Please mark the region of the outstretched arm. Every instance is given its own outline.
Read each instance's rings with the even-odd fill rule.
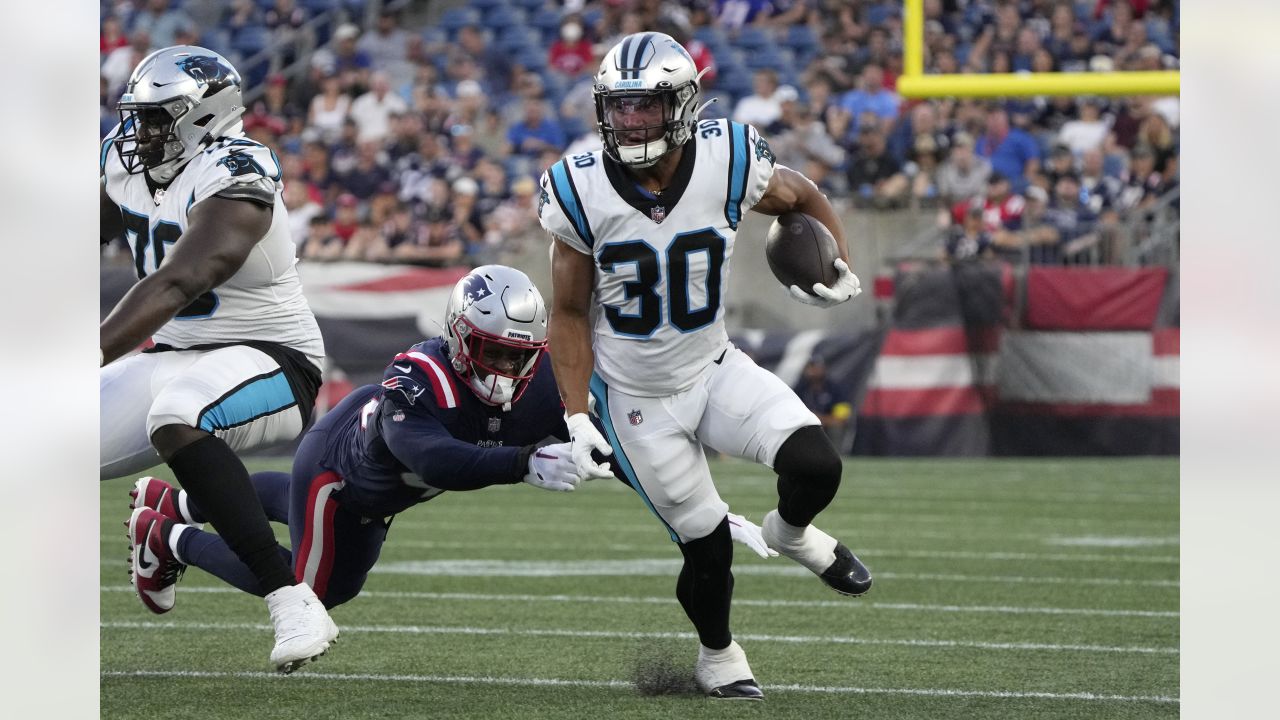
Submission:
[[[226,281],[240,268],[254,247],[269,230],[272,220],[272,208],[246,200],[227,199],[215,196],[196,204],[189,213],[189,226],[156,271],[136,283],[100,325],[100,344],[103,365],[122,356],[146,340],[179,312],[202,295]]]
[[[594,261],[592,257],[572,249],[557,240],[553,243],[552,270],[554,298],[549,323],[549,344],[553,368],[566,414],[570,416],[588,412],[588,387],[594,363],[589,322],[590,304],[594,278]]]
[[[812,216],[829,229],[836,242],[840,258],[851,264],[841,220],[828,199],[814,183],[802,174],[782,165],[778,164],[761,199],[752,209],[756,212],[774,216],[790,212],[800,212]]]

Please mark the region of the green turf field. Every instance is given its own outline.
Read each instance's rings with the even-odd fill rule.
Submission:
[[[283,678],[267,672],[272,638],[264,603],[192,568],[180,583],[176,609],[162,617],[147,613],[128,585],[124,530],[130,480],[102,483],[101,705],[103,718],[818,718],[1165,718],[1178,716],[1179,574],[1177,460],[848,461],[841,493],[817,523],[855,550],[876,575],[875,589],[862,599],[842,598],[785,557],[763,560],[736,544],[733,629],[767,695],[763,704],[713,702],[686,691],[698,644],[673,594],[680,554],[636,495],[617,483],[593,482],[568,495],[519,485],[446,495],[399,516],[363,595],[331,613],[342,630],[341,643],[319,662]],[[723,460],[712,465],[721,493],[734,510],[757,522],[776,502],[773,476],[763,467]],[[643,697],[635,683],[676,693]],[[258,462],[251,469],[286,468],[286,462]]]

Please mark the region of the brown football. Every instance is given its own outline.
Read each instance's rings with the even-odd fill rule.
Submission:
[[[807,293],[812,294],[812,286],[817,282],[831,287],[839,275],[833,263],[839,256],[836,243],[831,233],[821,222],[803,213],[793,212],[778,216],[768,230],[765,251],[768,264],[775,277],[786,287],[797,285]]]

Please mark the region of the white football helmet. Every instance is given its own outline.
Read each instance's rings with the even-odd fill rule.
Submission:
[[[446,308],[445,336],[452,367],[478,397],[487,404],[508,406],[520,398],[533,376],[547,342],[547,307],[538,289],[522,271],[500,265],[484,265],[471,271],[455,285]]]
[[[698,71],[689,53],[669,35],[655,32],[643,32],[626,36],[606,54],[594,79],[593,91],[599,131],[605,151],[612,160],[633,167],[648,167],[690,139],[697,114],[695,110],[700,88]],[[643,125],[633,118],[652,118]]]
[[[218,53],[197,46],[174,46],[153,52],[141,61],[130,77],[118,105],[121,122],[120,134],[114,143],[125,169],[132,175],[145,170],[154,181],[167,182],[193,157],[220,136],[237,132],[244,109],[241,78],[233,66]]]

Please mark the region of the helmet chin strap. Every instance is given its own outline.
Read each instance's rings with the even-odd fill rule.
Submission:
[[[618,154],[623,163],[629,167],[643,168],[652,166],[668,152],[668,141],[663,137],[640,145],[632,146],[617,145]],[[650,147],[657,148],[657,152],[648,160]]]

